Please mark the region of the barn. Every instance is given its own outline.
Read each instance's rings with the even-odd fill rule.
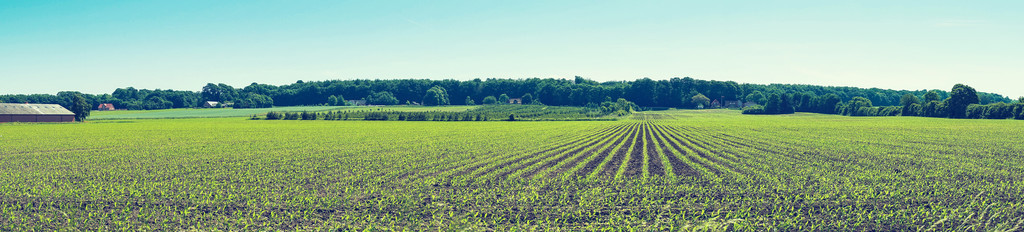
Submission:
[[[0,123],[5,122],[74,122],[74,113],[56,104],[22,104],[0,103]]]

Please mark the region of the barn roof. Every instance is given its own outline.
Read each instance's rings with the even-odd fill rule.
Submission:
[[[74,115],[74,113],[56,104],[26,104],[4,103],[0,103],[0,115]]]

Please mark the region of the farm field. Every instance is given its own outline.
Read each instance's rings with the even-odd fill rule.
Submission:
[[[801,113],[782,116],[751,116],[728,110],[680,111],[639,112],[616,121],[460,122],[405,121],[322,121],[248,120],[244,117],[142,120],[104,120],[78,124],[0,124],[0,220],[1,230],[403,230],[581,230],[626,229],[650,230],[823,231],[849,230],[888,231],[1015,231],[1024,225],[1024,120],[958,120],[912,117],[850,117]]]
[[[374,110],[385,109],[406,112],[439,111],[464,111],[473,108],[474,106],[421,107],[409,106],[365,107],[367,106],[292,106],[288,107],[260,108],[235,109],[229,108],[197,109],[177,109],[155,110],[128,110],[106,111],[93,111],[90,120],[131,119],[163,119],[186,118],[236,117],[244,117],[256,114],[257,115],[265,114],[270,111],[285,112],[319,111],[340,110]]]

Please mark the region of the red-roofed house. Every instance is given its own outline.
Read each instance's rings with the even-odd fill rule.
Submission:
[[[97,108],[97,110],[102,111],[116,110],[112,103],[101,103]]]

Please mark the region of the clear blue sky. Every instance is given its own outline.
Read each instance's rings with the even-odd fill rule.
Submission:
[[[981,91],[998,93],[1015,98],[1024,94],[1024,1],[321,1],[0,1],[0,93],[55,93],[62,90],[76,90],[88,93],[109,93],[119,87],[199,90],[206,82],[226,83],[240,88],[252,82],[282,84],[303,80],[416,78],[445,79],[557,77],[566,79],[578,75],[600,81],[682,77],[756,83],[790,83],[904,89],[949,89],[956,83],[966,83]]]

